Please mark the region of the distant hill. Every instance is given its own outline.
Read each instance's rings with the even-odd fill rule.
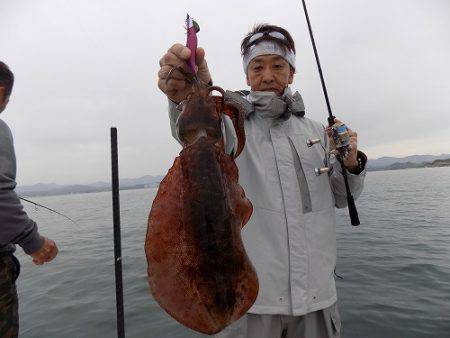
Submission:
[[[437,167],[450,167],[450,158],[442,160],[440,159],[435,160],[431,162],[424,162],[418,163],[408,162],[404,163],[398,162],[392,164],[386,167],[378,169],[376,170],[394,170],[405,169],[416,168]]]
[[[450,159],[446,159],[444,160],[436,160],[431,163],[431,167],[439,167],[450,166]]]
[[[43,192],[60,189],[60,188],[64,187],[64,185],[60,185],[53,183],[46,184],[40,183],[30,186],[27,186],[17,187],[15,192],[20,191],[23,189],[31,193],[39,192]]]
[[[415,163],[411,162],[401,163],[397,162],[397,163],[392,164],[382,169],[385,170],[396,170],[400,169],[417,168],[421,168],[425,167],[426,163],[426,162],[419,163]]]
[[[414,155],[401,158],[391,157],[382,157],[378,159],[369,159],[368,164],[368,170],[387,170],[408,168],[421,167],[425,167],[425,163],[430,164],[437,160],[445,160],[450,159],[450,154],[442,154],[440,155]],[[419,164],[421,166],[415,166]]]
[[[39,183],[31,186],[19,186],[15,189],[17,193],[22,196],[40,196],[61,195],[81,193],[88,193],[106,191],[111,191],[111,182],[94,182],[94,183],[83,185],[59,185],[54,183],[46,184]],[[120,180],[120,189],[123,190],[157,187],[163,178],[164,176],[160,175],[156,176],[147,175],[139,178],[130,179],[128,178]]]

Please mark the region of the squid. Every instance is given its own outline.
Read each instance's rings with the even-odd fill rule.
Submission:
[[[148,281],[153,297],[164,310],[177,321],[191,329],[207,334],[216,334],[244,315],[254,302],[258,293],[258,280],[256,272],[245,251],[241,237],[241,230],[251,216],[253,208],[238,180],[238,169],[234,160],[241,152],[245,144],[244,117],[241,112],[225,103],[223,90],[219,87],[209,86],[199,81],[194,81],[193,91],[181,105],[182,111],[178,120],[178,135],[183,145],[181,152],[160,184],[149,214],[145,250],[148,266]],[[238,140],[237,150],[230,155],[225,152],[221,126],[224,113],[231,118]],[[222,96],[212,96],[213,91],[221,92]]]

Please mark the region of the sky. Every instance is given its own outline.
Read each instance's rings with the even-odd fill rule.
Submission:
[[[319,77],[300,1],[277,0],[216,1],[80,0],[0,0],[0,59],[8,64],[15,74],[16,82],[9,106],[0,116],[10,127],[14,135],[18,168],[17,180],[20,186],[40,183],[78,184],[110,180],[110,126],[118,127],[120,177],[127,178],[165,174],[180,151],[180,145],[171,137],[167,109],[167,100],[156,86],[159,59],[174,42],[185,43],[184,20],[187,12],[200,24],[199,45],[204,47],[214,83],[226,89],[235,90],[247,88],[239,48],[241,39],[257,23],[266,22],[282,26],[293,34],[297,51],[297,73],[292,88],[302,94],[310,118],[326,123],[327,112]],[[371,158],[386,156],[402,157],[414,154],[433,154],[450,153],[450,21],[450,0],[306,0],[333,112],[358,134],[359,147]]]

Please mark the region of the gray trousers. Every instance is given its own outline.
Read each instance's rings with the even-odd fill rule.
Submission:
[[[220,338],[340,338],[341,321],[336,302],[331,307],[310,313],[303,316],[275,315],[261,315],[248,313],[213,337]]]

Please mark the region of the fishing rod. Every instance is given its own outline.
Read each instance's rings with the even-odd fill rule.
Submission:
[[[348,153],[350,149],[347,127],[343,124],[335,124],[335,117],[332,112],[331,108],[320,62],[314,38],[308,13],[306,6],[305,0],[302,0],[303,7],[308,27],[310,37],[319,73],[322,87],[328,111],[328,123],[332,130],[332,135],[337,151],[336,157],[342,168],[342,173],[344,180],[346,190],[349,213],[352,225],[357,227],[360,223],[354,199],[349,187],[348,179],[346,170],[344,168],[343,159]],[[320,169],[318,174],[321,174]]]
[[[29,203],[35,205],[35,207],[40,207],[49,210],[49,211],[57,214],[67,219],[76,224],[77,222],[72,219],[64,214],[59,212],[55,210],[38,203],[32,201],[25,198],[19,196],[19,199]]]
[[[117,332],[117,338],[125,338],[124,312],[123,293],[122,264],[121,239],[120,210],[119,190],[118,153],[117,128],[111,126],[110,130],[111,148],[111,169],[112,177],[111,181],[112,185],[112,196],[113,218],[114,251],[115,272],[116,294],[116,310]]]

